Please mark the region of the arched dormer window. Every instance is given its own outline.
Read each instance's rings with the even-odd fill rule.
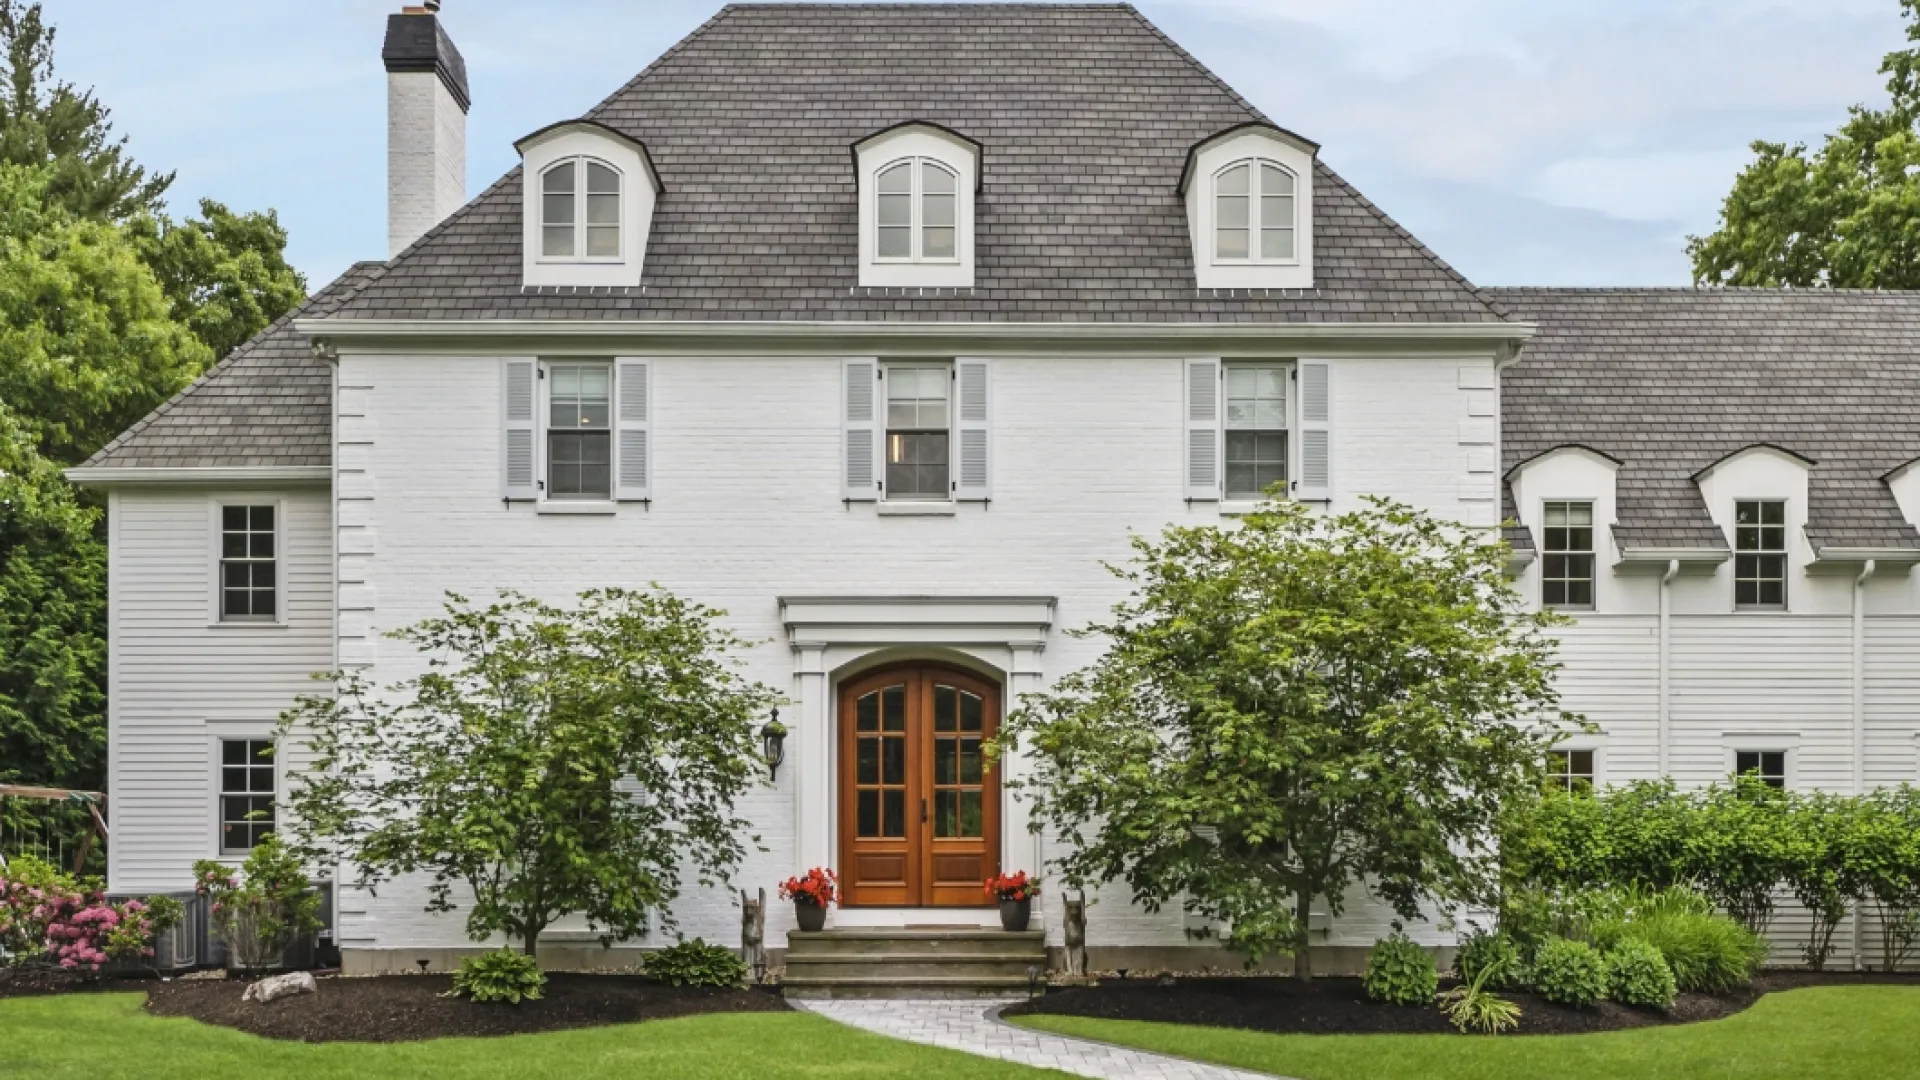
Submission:
[[[1240,263],[1292,263],[1298,259],[1296,197],[1298,184],[1294,173],[1275,162],[1262,159],[1248,159],[1231,163],[1214,174],[1214,259],[1219,262]]]
[[[884,261],[925,262],[952,262],[958,259],[958,176],[952,169],[931,159],[915,157],[892,162],[880,170],[875,182],[876,259]]]
[[[612,165],[587,157],[572,157],[553,164],[541,173],[541,258],[549,259],[613,260],[621,258],[621,175]]]

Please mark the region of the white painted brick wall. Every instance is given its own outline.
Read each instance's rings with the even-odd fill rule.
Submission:
[[[401,251],[466,202],[466,114],[435,72],[389,72],[388,127],[389,257]]]

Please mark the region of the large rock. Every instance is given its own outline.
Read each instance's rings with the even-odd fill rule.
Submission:
[[[317,992],[316,980],[309,972],[300,971],[263,979],[248,986],[243,995],[243,1001],[252,1001],[264,1004],[284,997],[302,994],[312,994]]]

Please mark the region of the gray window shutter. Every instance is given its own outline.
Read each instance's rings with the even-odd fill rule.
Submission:
[[[536,361],[529,358],[510,358],[503,361],[503,497],[510,500],[533,500],[538,498],[536,479]]]
[[[985,359],[959,359],[955,366],[955,411],[956,467],[953,479],[954,499],[961,501],[984,501],[990,499],[990,441],[989,437],[990,365]]]
[[[616,499],[623,501],[644,501],[650,499],[650,365],[644,360],[622,358],[616,364],[617,421],[616,426]]]
[[[1185,363],[1185,494],[1189,500],[1218,500],[1220,496],[1221,474],[1221,433],[1220,410],[1221,375],[1220,362],[1217,358],[1188,359]]]
[[[879,369],[877,358],[848,359],[843,366],[843,498],[852,501],[875,501],[880,497],[882,473],[880,465],[882,438]]]
[[[1327,501],[1331,499],[1331,379],[1332,363],[1320,360],[1302,360],[1298,363],[1300,436],[1298,478],[1293,493],[1301,501]]]

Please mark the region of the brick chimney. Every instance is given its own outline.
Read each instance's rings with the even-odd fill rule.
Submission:
[[[439,0],[430,0],[419,6],[408,6],[389,17],[381,56],[388,74],[389,113],[388,189],[389,195],[389,258],[407,247],[466,201],[466,119],[470,101],[464,60],[438,20]]]

